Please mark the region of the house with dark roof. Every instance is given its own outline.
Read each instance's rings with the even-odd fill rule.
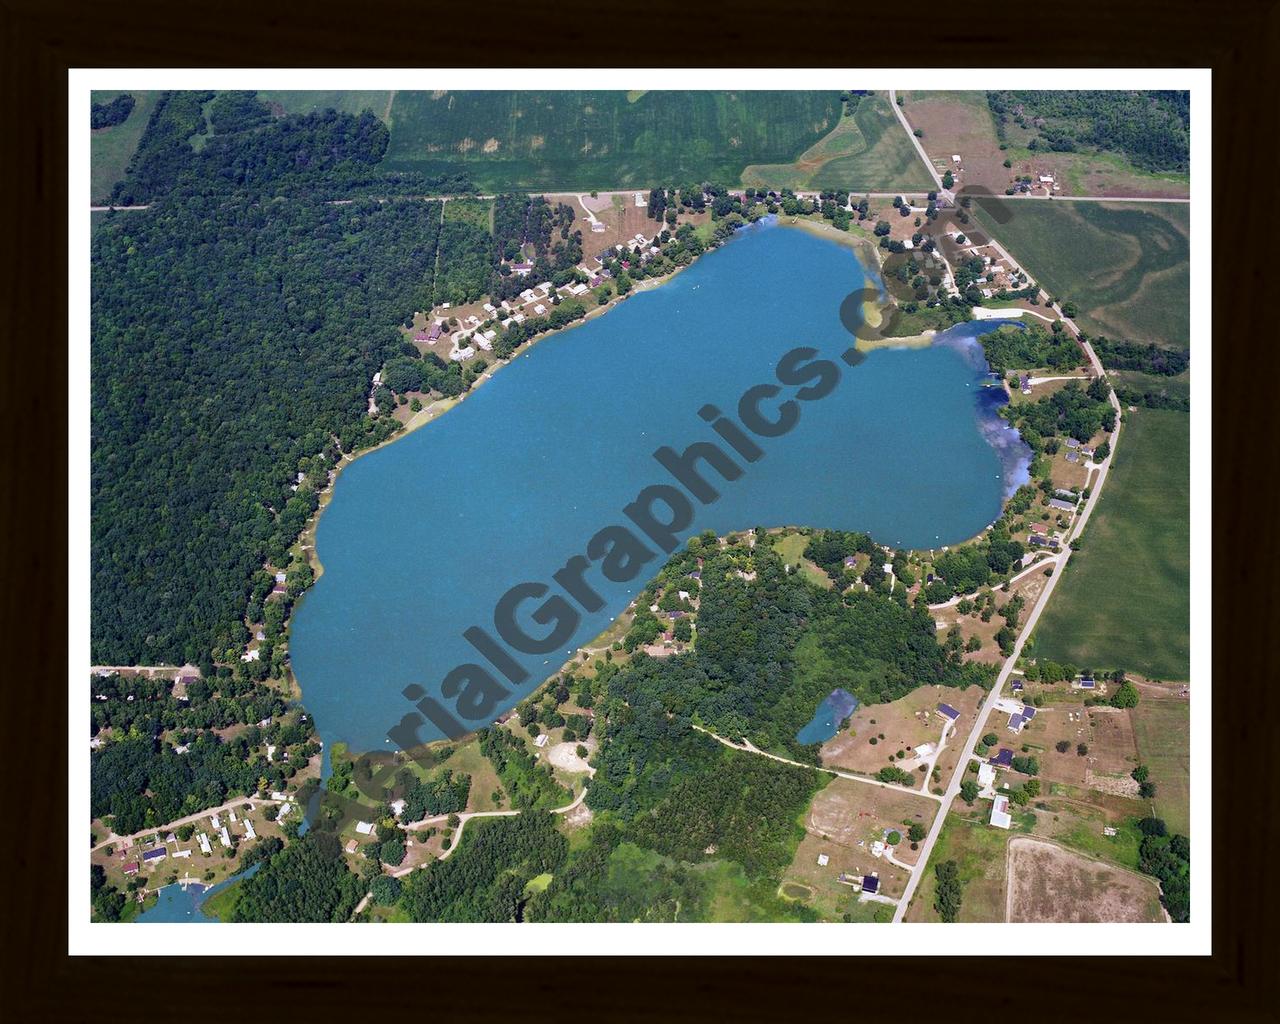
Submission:
[[[1079,463],[1079,451],[1067,451],[1065,458],[1068,463]]]
[[[1020,733],[1027,720],[1020,713],[1015,713],[1010,715],[1006,728],[1015,733]]]
[[[1007,748],[1001,748],[996,755],[988,759],[988,764],[997,768],[1011,768],[1013,757],[1013,751]]]
[[[879,883],[878,877],[874,875],[864,875],[862,881],[862,889],[864,893],[874,894],[878,893]]]
[[[1020,681],[1016,680],[1012,682],[1011,688],[1013,692],[1020,692],[1024,690],[1024,684]]]
[[[139,870],[139,866],[138,862],[130,862],[124,866],[124,873],[127,875],[132,875],[137,874]]]
[[[154,863],[166,858],[167,854],[167,849],[160,847],[145,852],[142,857],[143,862],[150,863]]]
[[[951,722],[955,722],[960,716],[960,712],[956,709],[948,704],[944,703],[939,703],[936,707],[936,712]]]

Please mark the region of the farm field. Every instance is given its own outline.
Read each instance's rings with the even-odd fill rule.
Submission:
[[[372,111],[385,121],[393,93],[385,90],[355,91],[268,90],[258,92],[259,99],[272,106],[278,114],[304,114],[331,108],[343,112],[357,115],[367,109]]]
[[[1116,204],[1025,199],[1021,200],[982,200],[974,204],[975,219],[1001,242],[1051,294],[1074,302],[1080,311],[1077,321],[1089,332],[1114,338],[1184,347],[1190,344],[1189,204]],[[998,224],[992,213],[997,203],[1008,221]],[[1065,237],[1073,240],[1069,246],[1060,243]]]
[[[136,102],[127,119],[120,124],[90,132],[90,159],[91,203],[108,198],[115,183],[121,180],[136,148],[160,93],[156,91],[131,91]],[[93,91],[92,102],[105,104],[120,94],[115,91]]]
[[[833,189],[854,191],[927,190],[935,186],[883,93],[863,97],[852,116],[842,117],[831,131],[791,162],[751,164],[742,173],[742,184],[747,186],[801,190]]]
[[[1130,712],[1140,761],[1150,767],[1150,779],[1156,786],[1154,805],[1155,815],[1164,819],[1171,833],[1190,835],[1190,716],[1189,701],[1175,696],[1154,697],[1152,687],[1142,687],[1139,706]]]
[[[1006,920],[1013,922],[1159,922],[1164,920],[1157,885],[1149,879],[1037,839],[1015,837],[1008,843],[1008,899]]]
[[[412,170],[427,173],[464,172],[483,190],[651,187],[691,180],[736,183],[747,164],[790,162],[833,129],[842,107],[836,92],[706,92],[650,91],[639,94],[616,91],[543,92],[539,91],[445,92],[396,92],[390,106],[391,142],[383,165],[394,170]]]
[[[1142,409],[1128,414],[1114,464],[1096,510],[1084,534],[1081,550],[1071,559],[1056,594],[1043,613],[1034,635],[1036,656],[1098,669],[1123,668],[1150,678],[1184,680],[1189,677],[1190,549],[1189,489],[1190,429],[1189,413]]]

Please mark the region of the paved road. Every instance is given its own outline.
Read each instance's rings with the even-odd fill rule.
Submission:
[[[1002,689],[1012,672],[1025,644],[1063,574],[1072,552],[1069,542],[1079,537],[1098,502],[1120,437],[1119,402],[1113,391],[1109,399],[1117,414],[1116,430],[1111,435],[1112,454],[1098,468],[1089,498],[1067,534],[1068,545],[1058,555],[1055,570],[1032,609],[1018,636],[1012,653],[1004,663],[995,683],[979,711],[942,801],[942,807],[931,828],[920,852],[917,870],[912,873],[894,916],[894,924],[902,921],[929,860],[951,806],[959,792],[960,786],[987,718],[1002,694]],[[1079,330],[1071,319],[1062,316],[1059,307],[1049,304],[1063,319],[1065,327],[1077,338],[1098,376],[1103,373],[1103,366],[1089,343],[1080,339]],[[1016,266],[1020,265],[993,238],[991,244]],[[1041,295],[1046,301],[1048,297],[1042,290]]]
[[[1019,201],[1031,200],[1076,201],[1111,202],[1144,203],[1190,203],[1190,198],[1170,197],[1139,197],[1127,196],[1123,197],[1055,195],[1038,195],[1022,194],[1013,196],[996,196],[992,198],[1015,200]]]
[[[896,90],[890,89],[889,94],[890,104],[912,143],[935,183],[938,191],[943,191],[942,179],[925,150],[920,140],[914,133],[901,107],[897,104]]]

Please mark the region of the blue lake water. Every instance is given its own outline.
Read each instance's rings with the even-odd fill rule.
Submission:
[[[653,457],[655,448],[718,439],[697,413],[707,402],[732,414],[749,386],[773,381],[781,354],[802,344],[837,362],[852,341],[837,315],[844,298],[863,285],[864,273],[850,249],[798,230],[763,223],[748,229],[659,288],[632,297],[608,314],[538,342],[438,421],[351,464],[343,471],[318,526],[317,549],[325,573],[299,604],[292,626],[292,663],[322,737],[361,749],[391,749],[386,732],[413,708],[400,691],[412,683],[438,698],[445,673],[463,662],[483,662],[461,633],[474,624],[494,633],[494,604],[513,584],[548,580],[606,524],[628,524],[621,511],[648,484],[674,482]],[[887,545],[930,548],[961,541],[980,532],[999,515],[1003,494],[1025,473],[1026,449],[992,412],[1005,396],[1000,388],[984,388],[987,367],[973,338],[994,324],[964,324],[928,348],[876,351],[854,368],[839,362],[840,382],[828,396],[800,404],[800,422],[782,438],[754,438],[766,454],[730,483],[706,471],[721,498],[697,510],[682,538],[700,531],[794,524],[866,530]],[[659,553],[631,583],[609,582],[594,564],[585,579],[604,601],[557,651],[517,658],[532,676],[477,727],[520,700],[620,613],[666,559]],[[769,415],[795,388],[762,406]],[[421,740],[441,735],[426,724]]]
[[[796,739],[802,744],[822,743],[836,735],[842,722],[856,711],[859,703],[856,697],[841,688],[837,688],[820,703],[813,717],[797,734]]]
[[[219,923],[217,918],[206,916],[200,909],[205,900],[221,891],[234,882],[251,876],[261,867],[260,863],[252,866],[248,870],[212,886],[195,883],[184,886],[175,883],[165,886],[159,890],[156,903],[141,913],[135,920],[139,923]]]

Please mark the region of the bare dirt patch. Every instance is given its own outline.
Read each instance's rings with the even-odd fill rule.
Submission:
[[[498,139],[491,137],[485,141],[482,147],[482,151],[487,154],[495,153],[500,147],[500,143]]]
[[[883,839],[884,830],[897,830],[904,837],[911,824],[918,822],[928,829],[938,808],[935,801],[837,777],[814,798],[806,818],[805,827],[809,832],[844,846],[869,848],[874,841]]]
[[[577,743],[558,743],[547,750],[546,755],[548,762],[554,767],[566,771],[577,773],[588,773],[590,769],[586,759],[576,753]]]
[[[1008,875],[1007,920],[1013,922],[1156,922],[1164,920],[1156,885],[1151,881],[1117,867],[1093,860],[1050,843],[1025,837],[1013,837],[1008,844]]]

